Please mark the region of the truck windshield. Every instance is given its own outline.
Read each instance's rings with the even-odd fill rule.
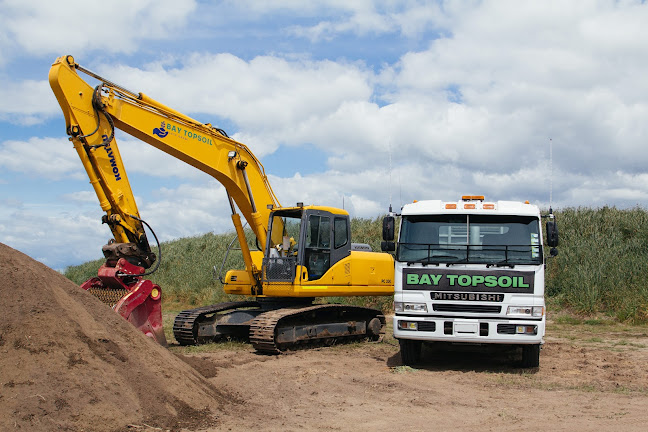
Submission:
[[[405,262],[436,263],[483,263],[495,265],[542,264],[542,243],[540,235],[538,218],[530,216],[476,215],[413,215],[403,217],[397,252],[397,260]]]

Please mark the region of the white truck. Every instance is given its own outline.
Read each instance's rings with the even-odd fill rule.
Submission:
[[[447,342],[455,344],[501,344],[522,346],[522,367],[537,367],[545,330],[545,291],[543,237],[539,207],[528,203],[506,201],[486,202],[483,196],[465,196],[459,201],[446,202],[438,200],[420,201],[402,207],[398,243],[393,243],[395,219],[392,215],[385,217],[383,228],[383,250],[395,251],[394,304],[393,332],[399,342],[403,364],[410,365],[420,362],[422,343],[427,342]],[[558,231],[551,209],[547,226],[547,245],[551,247],[551,256],[557,255]]]

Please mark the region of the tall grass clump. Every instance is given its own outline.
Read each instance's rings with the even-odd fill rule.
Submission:
[[[80,286],[84,282],[89,279],[97,276],[97,271],[105,261],[104,259],[99,259],[91,261],[79,265],[67,267],[64,272],[64,275],[73,282]]]
[[[646,280],[646,272],[648,268],[648,212],[640,207],[624,210],[611,207],[595,208],[567,208],[556,213],[560,234],[559,256],[547,260],[547,296],[554,297],[558,304],[583,315],[589,315],[602,313],[610,315],[621,321],[640,322],[648,322],[648,284]]]
[[[162,245],[162,258],[159,270],[151,275],[151,280],[162,287],[167,301],[187,305],[201,305],[229,301],[235,298],[224,293],[219,277],[224,277],[228,269],[244,269],[244,264],[236,235],[232,233],[218,234],[209,233],[199,236],[175,240]],[[251,250],[256,249],[252,240],[253,236],[251,232],[245,232]],[[234,240],[227,259],[223,265],[227,249]]]

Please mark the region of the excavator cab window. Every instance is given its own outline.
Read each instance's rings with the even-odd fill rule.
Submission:
[[[304,256],[303,264],[308,270],[309,280],[315,280],[320,278],[327,272],[329,268],[350,255],[351,251],[350,232],[350,221],[348,215],[337,215],[321,210],[308,211],[305,216],[306,226]]]
[[[264,280],[268,281],[283,282],[294,281],[296,266],[299,261],[299,242],[301,230],[302,218],[302,211],[283,211],[274,213],[270,218],[270,224],[266,255],[264,259]]]
[[[272,217],[270,237],[270,243],[269,256],[276,257],[297,256],[298,250],[298,244],[300,236],[301,224],[301,215],[293,215],[287,216],[281,215],[276,215]]]
[[[335,219],[334,234],[335,243],[334,245],[335,249],[341,248],[348,244],[350,236],[349,235],[348,228],[349,223],[348,218],[336,217]]]
[[[306,246],[305,251],[306,265],[310,280],[319,279],[330,267],[331,226],[330,217],[319,215],[309,215],[306,235]]]

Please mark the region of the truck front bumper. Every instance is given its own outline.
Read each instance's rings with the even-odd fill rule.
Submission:
[[[398,339],[408,339],[434,342],[435,341],[462,343],[528,344],[542,344],[545,332],[545,320],[510,320],[502,319],[480,318],[439,317],[400,315],[395,315],[393,319],[394,337]]]

